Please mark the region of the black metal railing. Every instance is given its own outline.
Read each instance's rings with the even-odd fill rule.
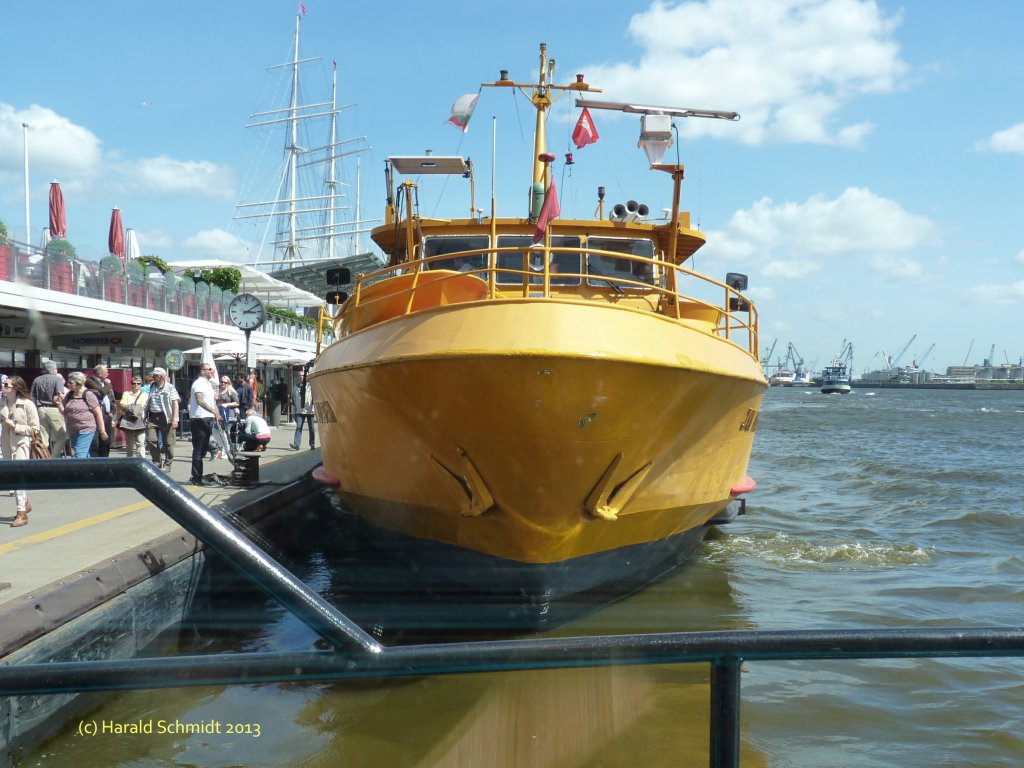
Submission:
[[[0,695],[7,696],[221,684],[364,679],[478,672],[629,665],[710,663],[711,671],[710,765],[714,768],[736,768],[739,764],[741,679],[740,668],[745,661],[772,661],[965,657],[1014,657],[1024,655],[1024,627],[689,632],[440,643],[384,647],[201,503],[142,459],[99,459],[84,461],[17,461],[0,463],[0,488],[133,487],[335,646],[335,651],[246,653],[0,666]]]

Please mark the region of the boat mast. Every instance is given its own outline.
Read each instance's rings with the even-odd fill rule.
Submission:
[[[600,92],[600,89],[592,88],[584,82],[583,75],[576,75],[576,81],[568,85],[553,85],[555,61],[547,57],[546,44],[541,42],[538,83],[518,83],[508,78],[508,70],[501,70],[499,80],[491,83],[481,83],[482,87],[511,87],[519,89],[530,101],[536,109],[535,146],[530,197],[530,219],[539,216],[547,186],[547,176],[549,165],[539,158],[547,153],[546,144],[546,121],[548,109],[557,101],[558,96],[552,96],[553,92],[570,90],[577,91]]]
[[[289,153],[289,199],[288,218],[289,236],[285,251],[285,261],[292,262],[297,258],[298,252],[296,232],[297,216],[296,204],[297,190],[297,162],[299,150],[298,143],[298,86],[300,15],[297,14],[295,27],[290,106],[289,110],[290,142],[286,148]]]
[[[335,219],[336,180],[335,173],[335,155],[334,148],[336,144],[337,112],[336,92],[337,88],[337,66],[335,62],[333,69],[331,107],[331,126],[329,144],[329,157],[328,188],[329,193],[328,208],[327,253],[328,260],[332,261],[334,257]]]

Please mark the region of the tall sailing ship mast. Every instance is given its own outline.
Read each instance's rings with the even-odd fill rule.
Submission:
[[[300,103],[300,65],[323,60],[319,57],[300,58],[300,31],[301,15],[296,15],[293,54],[291,62],[269,66],[270,70],[290,68],[290,99],[287,107],[253,114],[248,129],[282,125],[286,127],[285,158],[275,199],[239,204],[235,221],[266,219],[266,224],[253,265],[278,270],[307,266],[319,262],[332,263],[341,258],[359,253],[359,235],[369,230],[359,228],[362,224],[379,220],[360,221],[359,177],[358,160],[354,186],[354,207],[341,205],[348,195],[339,194],[338,161],[370,149],[364,145],[343,151],[344,147],[365,142],[365,136],[338,141],[338,113],[355,105],[337,106],[337,63],[333,67],[330,102]],[[306,122],[329,117],[330,124],[328,144],[317,147],[305,147],[300,142],[300,129]],[[272,225],[276,225],[272,239],[273,253],[268,260],[263,252]],[[349,238],[350,246],[340,255],[335,242],[339,236]],[[301,189],[312,184],[318,185],[315,189]]]

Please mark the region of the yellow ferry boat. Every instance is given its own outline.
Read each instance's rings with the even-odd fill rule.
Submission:
[[[679,208],[683,165],[650,165],[675,186],[671,214],[655,221],[633,202],[605,209],[602,198],[594,220],[554,218],[551,173],[545,135],[547,111],[558,96],[596,92],[581,79],[567,85],[553,85],[553,63],[541,45],[538,83],[516,83],[503,71],[499,80],[483,86],[519,89],[537,110],[531,209],[521,218],[500,218],[478,214],[472,195],[473,164],[460,157],[389,157],[386,166],[388,200],[385,221],[371,236],[390,260],[385,268],[358,276],[334,323],[337,341],[320,353],[310,376],[321,434],[323,465],[317,476],[335,486],[342,502],[373,526],[407,536],[406,551],[423,556],[423,578],[450,578],[470,589],[550,601],[611,582],[619,595],[637,589],[685,558],[702,538],[709,522],[755,483],[745,474],[767,382],[759,362],[757,317],[741,274],[718,281],[683,265],[706,240]],[[436,219],[419,215],[413,205],[417,183],[395,177],[452,174],[471,179],[467,219]],[[577,106],[641,113],[651,144],[670,145],[672,116],[738,118],[732,113],[636,106],[580,99]]]

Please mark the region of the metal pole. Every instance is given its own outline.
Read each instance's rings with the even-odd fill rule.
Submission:
[[[736,657],[715,658],[711,666],[710,738],[709,767],[714,768],[739,768],[740,762],[740,668],[742,660]]]
[[[70,488],[101,488],[132,487],[283,605],[288,610],[336,648],[354,650],[373,656],[384,650],[377,641],[239,532],[220,515],[207,507],[143,458],[119,459],[9,461],[0,466],[0,487],[41,488],[55,487],[55,482]]]
[[[29,125],[26,123],[22,123],[23,133],[24,173],[25,224],[26,232],[24,242],[31,247],[30,205],[29,196],[29,165],[28,142],[28,131]]]

